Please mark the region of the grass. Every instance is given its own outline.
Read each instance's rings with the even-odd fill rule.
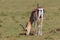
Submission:
[[[40,4],[40,6],[42,6],[45,9],[45,13],[44,12],[43,35],[42,36],[35,36],[33,35],[33,36],[30,35],[31,36],[19,35],[20,33],[24,33],[24,31],[20,24],[22,24],[25,27],[28,20],[31,12],[33,9],[36,8],[36,5],[35,5],[36,3],[35,3],[35,0],[0,0],[0,40],[60,40],[60,0],[37,0],[37,2]],[[31,27],[34,28],[34,27]],[[33,26],[33,25],[32,25]]]

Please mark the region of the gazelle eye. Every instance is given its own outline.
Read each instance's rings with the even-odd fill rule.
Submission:
[[[38,9],[37,11],[39,11]]]

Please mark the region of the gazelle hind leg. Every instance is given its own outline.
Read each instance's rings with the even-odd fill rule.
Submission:
[[[31,27],[31,23],[29,21],[26,28],[26,35],[29,35],[30,33]]]

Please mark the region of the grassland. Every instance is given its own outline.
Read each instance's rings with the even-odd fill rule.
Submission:
[[[24,31],[22,27],[20,25],[21,23],[24,27],[25,26],[29,18],[31,12],[36,6],[35,0],[0,0],[0,40],[60,40],[60,0],[37,0],[37,1],[40,5],[41,6],[45,9],[44,17],[43,30],[43,35],[39,37],[37,36],[33,36],[29,35],[31,36],[19,35],[20,33],[24,33]]]

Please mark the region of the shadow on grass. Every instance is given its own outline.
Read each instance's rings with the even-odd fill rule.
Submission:
[[[0,38],[2,38],[2,33],[0,33]]]
[[[56,28],[56,29],[50,31],[49,33],[56,33],[60,32],[60,28]]]
[[[58,29],[57,27],[56,31],[60,31],[59,27]]]
[[[2,19],[1,21],[0,19],[0,23],[3,23]]]
[[[44,38],[46,39],[44,40],[54,40],[52,37],[48,36]]]
[[[26,33],[19,33],[19,35],[26,35]]]
[[[18,34],[21,35],[26,36],[26,33],[22,33]],[[31,33],[28,35],[32,36],[35,34]]]
[[[1,25],[0,25],[1,28],[3,26]]]
[[[60,11],[60,8],[57,9]]]
[[[1,12],[0,16],[8,16],[6,13],[2,12]]]

